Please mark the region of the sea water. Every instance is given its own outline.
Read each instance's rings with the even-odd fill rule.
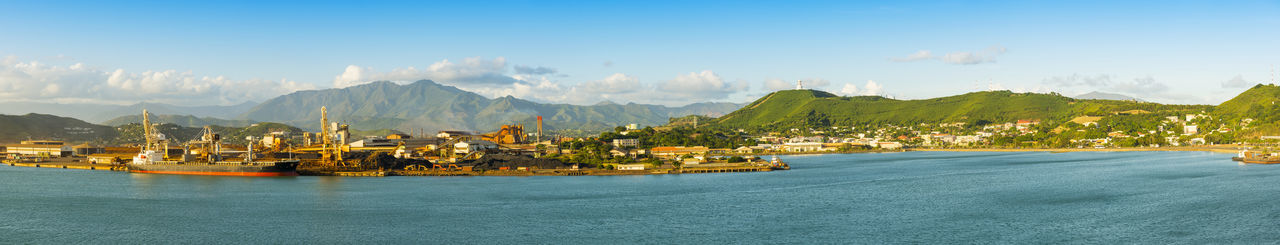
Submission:
[[[907,152],[903,153],[784,156],[793,170],[768,172],[637,176],[433,177],[283,177],[261,178],[159,175],[0,166],[0,243],[471,243],[615,244],[620,243],[697,244],[704,243],[1105,243],[1272,243],[1280,240],[1280,165],[1240,165],[1229,160],[1231,155],[1197,152],[1087,152],[1075,153]]]

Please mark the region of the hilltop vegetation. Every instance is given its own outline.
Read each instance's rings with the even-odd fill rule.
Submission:
[[[1062,123],[1078,116],[1091,116],[1108,115],[1127,110],[1170,111],[1198,111],[1208,109],[1210,106],[1186,105],[1167,105],[1126,101],[1104,100],[1084,100],[1065,97],[1057,94],[1017,93],[1006,91],[976,92],[953,96],[918,100],[897,100],[876,96],[843,97],[817,90],[787,90],[772,93],[761,98],[739,110],[707,123],[716,127],[759,129],[768,131],[795,128],[825,127],[835,125],[909,125],[923,123],[941,123],[960,122],[976,126],[1030,119]]]
[[[30,114],[22,115],[0,115],[0,143],[15,143],[19,141],[28,139],[43,140],[88,141],[96,141],[113,138],[117,135],[115,130],[111,127],[92,124],[78,119],[42,114]]]

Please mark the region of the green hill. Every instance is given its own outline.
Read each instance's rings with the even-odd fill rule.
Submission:
[[[78,119],[42,114],[32,114],[20,115],[0,115],[0,143],[15,143],[22,140],[32,139],[39,140],[62,140],[71,142],[92,141],[115,138],[117,132],[111,127],[92,124]]]
[[[1256,120],[1267,121],[1275,121],[1280,120],[1280,105],[1276,105],[1280,102],[1280,86],[1259,84],[1222,103],[1213,110],[1215,114],[1225,117],[1237,119],[1244,118],[1252,118]]]
[[[1246,137],[1267,136],[1280,135],[1280,86],[1259,84],[1213,108],[1213,115],[1222,122],[1235,124],[1240,122],[1244,119],[1253,119],[1253,123],[1239,134]]]
[[[1092,115],[1106,115],[1121,111],[1137,109],[1151,111],[1180,110],[1202,110],[1210,106],[1182,105],[1167,105],[1129,101],[1075,99],[1056,94],[1016,93],[1005,91],[976,92],[953,96],[918,100],[897,100],[876,96],[843,97],[817,90],[786,90],[772,93],[745,106],[741,109],[719,118],[708,124],[721,127],[738,128],[784,129],[788,128],[819,127],[838,125],[909,125],[921,123],[964,122],[974,125],[1010,122],[1023,119],[1035,119],[1044,121],[1063,122],[1077,116]]]

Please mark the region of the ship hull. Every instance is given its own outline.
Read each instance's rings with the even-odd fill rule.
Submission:
[[[214,163],[194,162],[194,163],[170,161],[161,161],[144,164],[128,164],[129,171],[135,173],[164,174],[193,175],[230,176],[248,176],[259,177],[282,176],[297,176],[296,168],[299,162],[295,160],[288,160],[284,161],[268,161],[245,163],[247,162],[220,162]]]
[[[1245,158],[1242,162],[1246,163],[1255,164],[1280,164],[1280,160],[1254,160]]]

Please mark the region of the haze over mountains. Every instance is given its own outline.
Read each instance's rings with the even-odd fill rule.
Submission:
[[[412,130],[421,128],[429,131],[447,129],[476,130],[493,130],[504,124],[523,124],[530,127],[535,125],[537,116],[543,116],[546,130],[598,130],[631,123],[653,126],[665,124],[669,118],[693,114],[715,116],[723,115],[738,109],[742,105],[730,103],[697,103],[680,107],[669,107],[657,105],[602,103],[588,106],[564,104],[542,104],[509,96],[490,99],[478,94],[439,84],[429,80],[422,80],[404,85],[389,82],[376,82],[345,88],[295,92],[266,101],[238,117],[247,120],[281,122],[305,128],[317,128],[320,115],[320,106],[327,106],[330,119],[347,122],[354,128],[363,130],[382,129]]]
[[[190,127],[213,125],[244,127],[255,122],[280,122],[311,130],[319,129],[320,106],[327,106],[330,120],[348,123],[359,130],[393,129],[402,131],[419,130],[493,130],[504,124],[523,124],[533,128],[537,116],[543,116],[546,130],[568,129],[589,131],[605,129],[632,123],[651,126],[666,124],[669,118],[690,115],[720,116],[741,108],[740,104],[717,102],[697,103],[679,107],[630,103],[620,104],[605,102],[590,106],[563,104],[544,104],[507,96],[490,99],[475,93],[425,80],[403,85],[391,82],[375,82],[346,88],[302,91],[280,96],[261,103],[246,103],[230,106],[181,106],[151,103],[141,103],[129,105],[63,104],[27,102],[5,102],[0,114],[20,115],[30,113],[59,115],[112,126],[140,121],[141,109],[149,109],[156,121]]]
[[[1072,98],[1081,99],[1112,100],[1133,101],[1144,101],[1144,100],[1129,96],[1120,94],[1102,92],[1098,91],[1094,91],[1088,93],[1072,96]]]

